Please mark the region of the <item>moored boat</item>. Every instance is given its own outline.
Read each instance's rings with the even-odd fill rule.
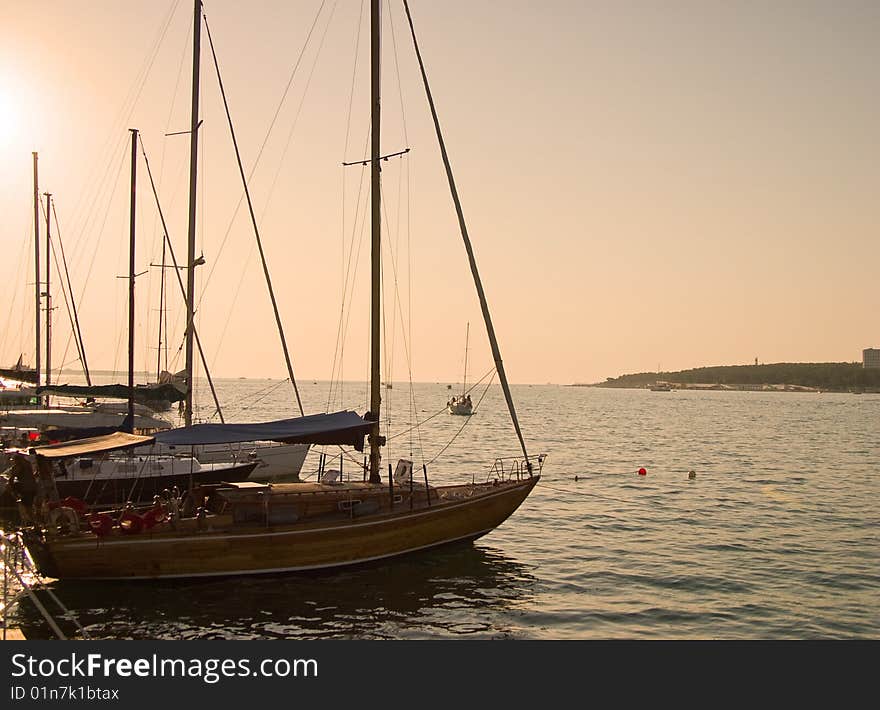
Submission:
[[[250,481],[195,485],[187,491],[188,509],[180,509],[159,497],[151,508],[82,515],[57,499],[52,472],[47,460],[84,454],[83,446],[33,448],[42,503],[36,498],[31,508],[37,522],[22,533],[41,574],[64,579],[143,579],[259,574],[336,567],[383,559],[456,542],[476,539],[493,531],[513,514],[539,482],[545,456],[530,457],[522,434],[454,182],[408,8],[404,3],[444,164],[498,376],[522,456],[496,463],[480,481],[471,469],[464,484],[431,486],[426,463],[416,475],[411,460],[399,459],[395,471],[389,462],[385,480],[382,459],[387,424],[380,415],[382,322],[381,305],[382,246],[380,161],[409,152],[382,155],[380,139],[380,0],[371,0],[371,147],[370,162],[372,235],[371,250],[370,357],[369,409],[362,416],[349,410],[257,424],[198,424],[156,434],[152,439],[160,444],[189,447],[260,441],[339,447],[340,470],[328,471],[317,483],[261,484]],[[91,451],[104,451],[149,443],[141,437],[127,441],[94,440],[87,445]],[[201,31],[201,2],[195,0],[194,32]],[[347,468],[347,481],[340,465],[346,457],[355,463]],[[43,514],[50,502],[64,513]],[[352,452],[367,452],[362,468]],[[197,134],[194,112],[193,141]]]

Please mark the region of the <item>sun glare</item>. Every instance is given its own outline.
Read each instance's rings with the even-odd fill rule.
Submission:
[[[15,98],[15,93],[12,86],[0,76],[0,147],[7,148],[13,147],[20,137],[20,108]]]

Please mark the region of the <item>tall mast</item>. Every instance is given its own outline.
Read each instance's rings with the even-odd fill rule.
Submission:
[[[190,166],[188,240],[187,261],[187,281],[186,298],[187,316],[185,362],[187,386],[184,415],[186,427],[192,425],[193,403],[193,354],[194,312],[194,276],[196,215],[199,105],[200,49],[201,0],[194,0],[192,95],[191,108],[191,143]]]
[[[371,358],[370,381],[370,406],[369,417],[374,426],[369,437],[370,445],[370,483],[381,483],[379,470],[381,440],[379,432],[380,406],[381,402],[380,383],[381,266],[380,169],[380,94],[381,80],[380,67],[381,45],[381,0],[371,0],[371,206],[372,210],[371,253]]]
[[[50,272],[51,260],[50,256],[51,240],[50,236],[51,194],[47,192],[44,195],[46,199],[46,251],[45,255],[46,267],[45,295],[46,297],[46,351],[45,386],[51,385],[51,313],[52,309],[51,302],[50,279]]]
[[[135,313],[134,309],[135,289],[135,237],[136,215],[136,168],[138,129],[130,129],[131,135],[131,171],[130,194],[130,228],[129,251],[129,302],[128,345],[128,415],[127,420],[129,433],[133,433],[134,413],[134,339]]]
[[[41,364],[41,326],[40,319],[41,301],[40,278],[40,250],[39,246],[40,202],[38,180],[38,153],[33,151],[33,174],[34,206],[34,228],[35,232],[34,245],[35,260],[34,264],[35,284],[35,361],[36,383],[39,387]]]
[[[72,310],[72,325],[74,332],[74,340],[82,365],[87,385],[91,386],[92,384],[88,367],[86,353],[79,323],[75,297],[72,288],[61,235],[60,228],[54,201],[51,206],[51,210],[56,226],[56,236],[62,258],[62,263],[64,271],[64,275],[67,285],[67,291],[70,295],[70,310]]]

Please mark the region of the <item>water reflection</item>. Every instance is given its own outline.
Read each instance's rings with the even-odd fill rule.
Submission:
[[[420,638],[469,635],[494,638],[516,635],[521,610],[534,602],[536,580],[529,568],[491,547],[478,544],[458,545],[434,551],[414,554],[392,561],[336,571],[196,581],[85,583],[56,582],[52,587],[93,638],[121,639],[388,638]],[[48,632],[31,604],[25,602],[18,613],[20,623],[29,638],[46,638]]]

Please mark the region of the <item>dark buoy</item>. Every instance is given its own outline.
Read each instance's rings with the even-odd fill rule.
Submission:
[[[576,483],[579,479],[578,475],[575,475],[574,478],[574,479]]]
[[[643,467],[638,470],[638,475],[643,476],[645,476],[647,473],[646,469]]]
[[[692,470],[690,472],[689,470],[688,477],[690,479],[695,479],[696,477],[696,472]]]

